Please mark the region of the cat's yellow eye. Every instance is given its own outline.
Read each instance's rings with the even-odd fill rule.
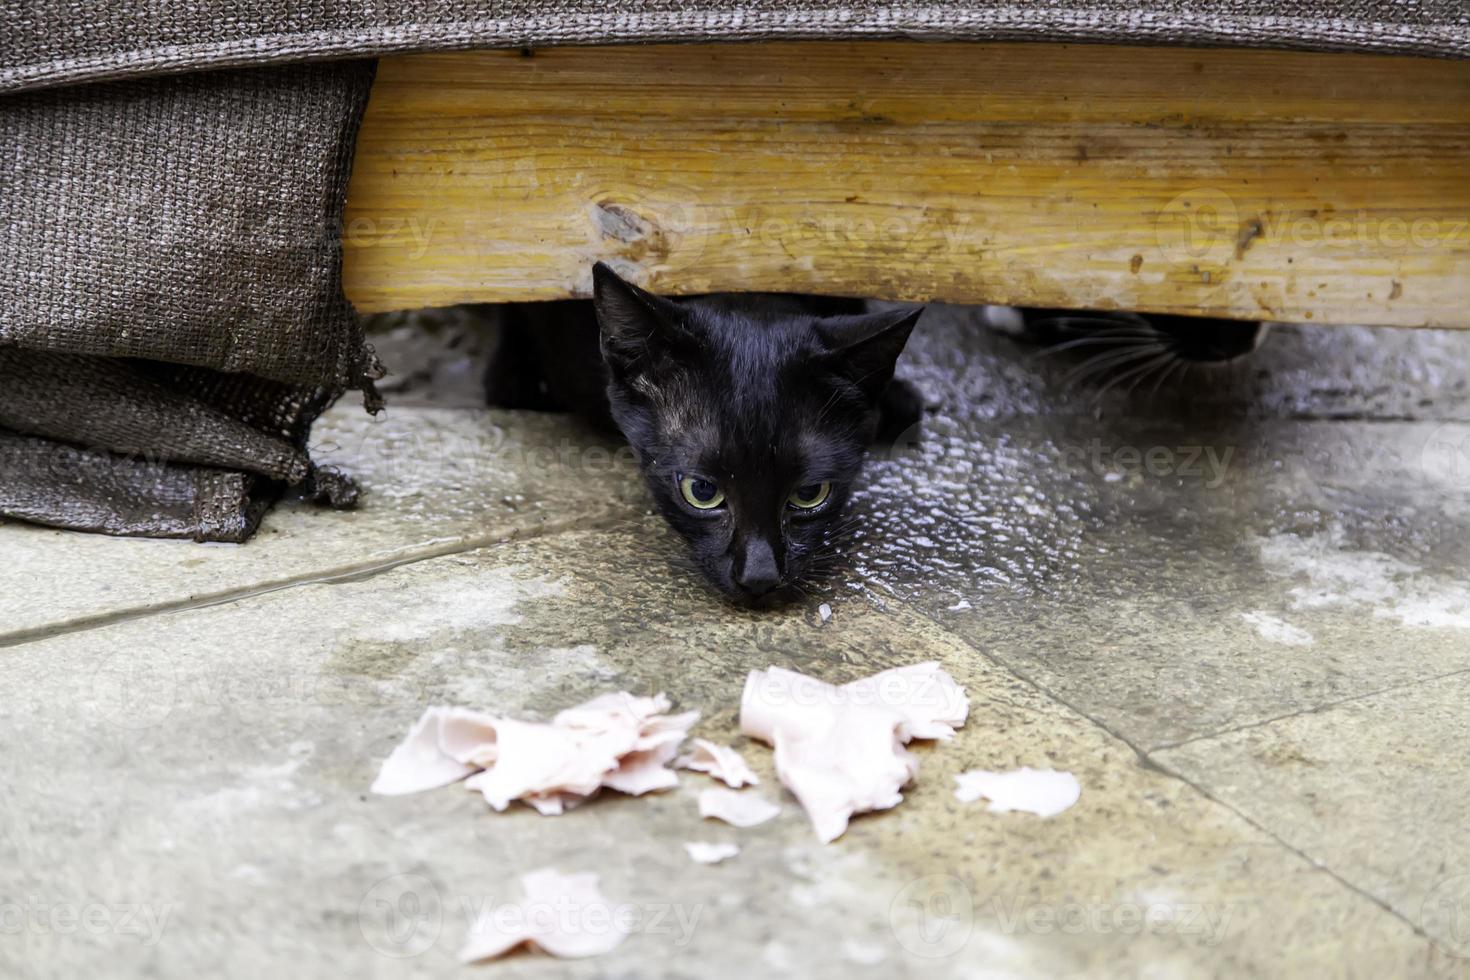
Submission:
[[[809,510],[817,508],[827,500],[831,491],[831,482],[823,482],[818,484],[813,484],[800,487],[793,491],[788,498],[788,502],[791,506],[801,510]]]
[[[699,510],[713,510],[725,502],[725,495],[715,482],[696,476],[681,476],[679,480],[680,491],[685,501],[691,506]]]

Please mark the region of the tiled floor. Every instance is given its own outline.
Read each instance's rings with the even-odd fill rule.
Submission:
[[[759,615],[726,608],[694,580],[617,449],[562,418],[477,410],[469,354],[410,363],[424,340],[405,331],[382,346],[411,379],[381,421],[342,404],[317,428],[317,454],[361,476],[369,492],[360,511],[341,515],[287,503],[244,548],[90,538],[14,524],[0,526],[0,793],[0,976],[391,976],[459,974],[455,953],[476,911],[514,898],[517,875],[540,866],[599,871],[608,898],[632,904],[636,933],[612,955],[569,964],[525,956],[473,970],[511,977],[841,977],[1470,975],[1470,387],[1470,334],[1280,329],[1250,363],[1158,392],[1093,396],[1064,379],[1069,368],[980,329],[971,311],[930,312],[905,365],[935,406],[920,446],[873,464],[855,506],[867,531],[845,570],[807,604]],[[521,808],[498,814],[458,788],[390,799],[367,794],[379,762],[426,705],[445,702],[540,716],[602,690],[667,691],[678,705],[704,710],[697,734],[738,743],[734,715],[745,671],[777,662],[839,681],[925,658],[940,660],[971,694],[971,719],[953,743],[921,749],[922,772],[899,809],[858,819],[837,843],[820,846],[788,796],[781,819],[744,832],[697,818],[698,775],[658,797],[606,797],[555,820]],[[1071,769],[1084,788],[1075,808],[1049,821],[955,802],[954,772],[1025,765]],[[680,845],[687,840],[737,840],[744,853],[717,867],[692,865]],[[776,795],[768,750],[744,745],[770,793]]]

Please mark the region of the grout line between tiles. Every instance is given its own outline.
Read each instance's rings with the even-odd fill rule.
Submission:
[[[1234,805],[1210,792],[1204,785],[1159,760],[1133,740],[1090,712],[1053,692],[1047,686],[990,653],[979,648],[951,630],[937,619],[914,606],[908,608],[925,618],[956,643],[985,659],[1050,700],[1072,711],[1133,751],[1142,766],[1181,783],[1208,800],[1226,810],[1284,850],[1331,878],[1341,886],[1376,906],[1383,912],[1404,924],[1415,934],[1436,948],[1451,956],[1455,954],[1410,918],[1401,913],[1386,901],[1350,881],[1334,869],[1313,857]]]
[[[239,589],[227,589],[217,593],[80,617],[69,621],[0,635],[0,650],[34,642],[158,616],[219,606],[299,587],[360,581],[409,565],[495,546],[553,536],[573,530],[594,530],[614,526],[620,520],[605,519],[548,522],[539,526],[506,534],[457,539],[452,543],[410,552],[391,559],[347,565],[324,572],[317,571]]]
[[[1407,681],[1318,705],[1310,706],[1267,718],[1154,746],[1146,751],[1153,753],[1167,752],[1193,743],[1217,739],[1238,733],[1272,725],[1279,722],[1309,715],[1328,712],[1338,707],[1383,695],[1405,690],[1470,673],[1470,668],[1461,668],[1455,670]]]

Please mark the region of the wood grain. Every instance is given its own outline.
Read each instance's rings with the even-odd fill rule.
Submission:
[[[361,311],[382,311],[458,303],[587,295],[592,261],[606,259],[657,291],[792,290],[888,298],[1202,313],[1243,318],[1417,326],[1470,326],[1470,62],[1286,52],[1004,44],[868,42],[574,48],[393,57],[381,63],[357,150],[344,227],[346,290]]]

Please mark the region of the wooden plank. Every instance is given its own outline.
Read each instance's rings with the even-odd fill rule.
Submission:
[[[1317,322],[1470,326],[1470,63],[1336,54],[1055,45],[868,42],[574,48],[401,57],[383,60],[359,141],[344,227],[347,295],[364,311],[587,294],[592,260],[607,259],[656,290],[678,293],[770,289],[904,299],[1130,309]]]

